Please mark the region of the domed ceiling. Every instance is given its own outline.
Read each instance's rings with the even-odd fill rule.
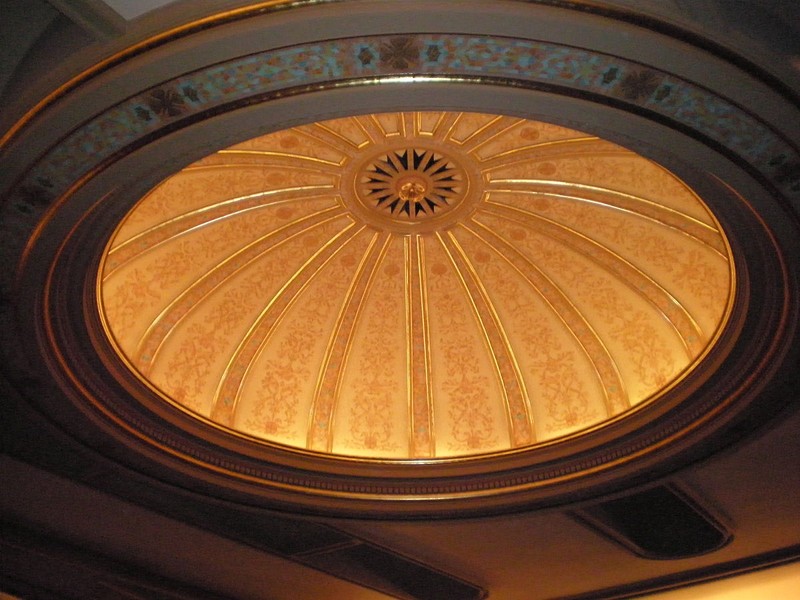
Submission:
[[[451,112],[372,113],[307,124],[258,137],[208,156],[163,181],[131,210],[110,241],[101,268],[98,298],[107,333],[131,369],[169,401],[205,421],[265,443],[339,456],[394,460],[472,457],[534,447],[599,427],[657,399],[701,361],[725,324],[733,297],[734,269],[727,240],[715,218],[693,191],[663,167],[627,149],[588,134],[547,123],[494,114]]]

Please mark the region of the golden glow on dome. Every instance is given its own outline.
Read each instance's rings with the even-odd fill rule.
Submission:
[[[266,442],[335,455],[398,460],[476,456],[540,445],[606,422],[661,395],[700,361],[727,319],[733,288],[733,269],[727,242],[711,212],[684,183],[655,163],[607,141],[555,125],[505,116],[471,113],[423,112],[362,115],[310,124],[264,135],[206,157],[165,180],[131,210],[110,241],[101,271],[100,304],[109,334],[130,367],[170,400],[209,421]]]

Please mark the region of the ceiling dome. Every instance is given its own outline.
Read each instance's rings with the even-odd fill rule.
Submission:
[[[396,460],[476,457],[535,447],[602,426],[656,400],[699,363],[724,326],[733,300],[734,265],[726,238],[713,214],[689,187],[658,164],[606,140],[558,125],[497,114],[441,111],[367,114],[305,124],[254,138],[197,161],[159,184],[127,214],[109,243],[100,269],[99,302],[107,333],[130,368],[169,401],[205,421],[268,444],[345,457]]]
[[[117,464],[183,489],[256,506],[351,516],[483,514],[576,502],[670,473],[729,444],[773,417],[788,401],[779,386],[794,373],[797,334],[799,154],[793,140],[796,106],[779,88],[730,60],[693,60],[703,48],[618,16],[543,3],[469,1],[456,14],[442,3],[422,3],[411,13],[404,2],[366,1],[345,3],[265,3],[217,13],[136,42],[76,75],[33,107],[0,140],[7,148],[8,200],[0,204],[0,325],[13,350],[4,356],[26,401],[68,435]],[[625,35],[608,36],[609,24]]]

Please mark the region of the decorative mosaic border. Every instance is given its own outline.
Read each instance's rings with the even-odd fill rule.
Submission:
[[[177,77],[121,102],[89,120],[51,149],[30,171],[0,210],[0,260],[15,265],[27,239],[48,206],[95,166],[167,126],[180,126],[181,122],[210,110],[290,89],[403,75],[498,78],[603,97],[666,119],[709,138],[749,163],[790,200],[800,204],[800,155],[789,141],[734,103],[702,87],[665,72],[613,56],[557,44],[504,37],[446,34],[421,34],[415,35],[375,36],[332,40],[277,49],[242,57]],[[9,284],[10,269],[0,274],[0,290]]]

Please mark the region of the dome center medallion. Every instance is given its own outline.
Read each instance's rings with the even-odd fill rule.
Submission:
[[[415,144],[383,151],[370,157],[352,172],[354,197],[353,207],[360,216],[375,226],[396,230],[400,233],[438,229],[456,221],[462,210],[455,210],[464,206],[469,186],[469,178],[462,162],[441,150]]]

